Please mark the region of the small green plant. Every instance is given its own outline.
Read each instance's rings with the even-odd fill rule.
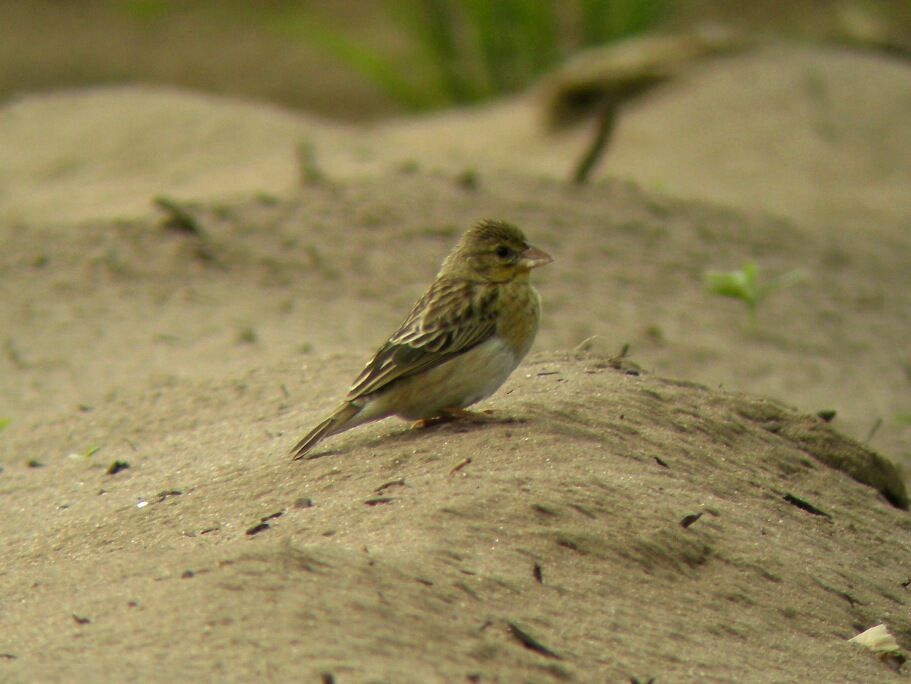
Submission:
[[[10,419],[6,418],[0,418],[0,431],[2,431],[9,425],[10,421]]]
[[[95,453],[99,452],[102,447],[94,446],[86,448],[82,453],[76,452],[72,452],[67,455],[68,458],[75,461],[88,461]]]
[[[653,27],[665,14],[668,0],[577,0],[565,4],[554,0],[385,0],[383,9],[406,40],[406,54],[398,58],[369,46],[301,6],[290,4],[285,13],[272,19],[275,30],[309,41],[373,82],[389,96],[413,110],[477,101],[499,94],[518,91],[570,53],[587,46],[597,45],[641,33]]]
[[[759,269],[756,264],[746,263],[740,269],[729,271],[710,271],[705,274],[705,279],[708,290],[713,294],[740,300],[746,305],[751,325],[755,325],[757,310],[760,304],[772,293],[792,286],[804,280],[806,276],[804,272],[798,269],[793,270],[764,282],[760,282],[759,275]]]

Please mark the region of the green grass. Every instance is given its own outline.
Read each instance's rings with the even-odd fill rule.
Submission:
[[[740,300],[746,306],[751,325],[755,326],[756,322],[757,311],[761,303],[772,293],[792,286],[806,279],[806,273],[800,270],[793,270],[764,282],[760,282],[759,269],[754,263],[747,263],[739,269],[730,271],[710,271],[705,274],[705,280],[709,292],[716,295]]]
[[[647,31],[662,19],[669,4],[667,0],[497,0],[385,0],[382,5],[405,41],[404,54],[394,55],[369,45],[306,8],[291,6],[272,22],[275,29],[314,44],[366,78],[399,103],[416,110],[472,102],[525,88],[537,77],[580,48],[607,43]]]
[[[578,0],[579,20],[584,44],[588,46],[598,45],[648,31],[663,18],[668,6],[667,1],[629,0]]]

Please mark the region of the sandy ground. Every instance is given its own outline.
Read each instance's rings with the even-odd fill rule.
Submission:
[[[850,439],[861,440],[906,469],[911,459],[911,369],[910,216],[911,88],[907,65],[870,55],[782,48],[714,62],[636,104],[621,123],[612,154],[596,184],[576,189],[563,181],[590,133],[584,126],[555,138],[543,134],[535,95],[473,111],[355,130],[256,105],[144,88],[80,91],[23,99],[0,110],[0,302],[0,417],[11,420],[0,436],[0,515],[3,543],[0,666],[5,681],[123,681],[152,671],[175,679],[389,681],[887,681],[903,677],[845,639],[878,622],[887,621],[903,648],[911,647],[907,605],[908,517],[901,509],[902,480],[885,460]],[[366,356],[398,322],[462,229],[484,215],[510,218],[557,258],[538,278],[546,309],[536,353],[489,404],[492,423],[410,432],[390,421],[330,441],[322,459],[291,464],[285,450],[341,393]],[[773,274],[802,268],[805,282],[771,296],[751,327],[741,304],[706,294],[702,275],[751,261]],[[167,226],[150,201],[160,194],[185,200],[201,231],[193,235]],[[641,373],[609,359],[627,345]],[[824,516],[788,504],[786,494],[812,503]],[[836,409],[831,428],[809,413]],[[131,467],[107,475],[115,460]]]

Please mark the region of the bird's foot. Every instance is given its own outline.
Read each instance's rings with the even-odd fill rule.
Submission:
[[[410,428],[412,430],[424,429],[431,426],[443,421],[440,418],[436,417],[430,418],[425,418],[417,420],[411,423]]]
[[[447,422],[458,421],[463,421],[475,423],[484,423],[489,421],[492,411],[476,412],[467,410],[460,408],[448,408],[442,410],[439,415],[418,420],[411,424],[411,429],[421,429]]]

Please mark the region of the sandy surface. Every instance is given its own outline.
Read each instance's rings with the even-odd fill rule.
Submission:
[[[0,343],[0,417],[11,421],[0,435],[0,520],[3,543],[0,666],[5,681],[123,681],[153,671],[175,679],[263,680],[420,681],[884,681],[901,676],[845,639],[881,620],[889,624],[903,648],[911,647],[907,605],[908,517],[885,499],[901,497],[901,478],[854,437],[906,468],[911,458],[911,369],[910,212],[909,68],[874,56],[782,49],[713,63],[637,104],[623,121],[603,179],[587,188],[571,188],[562,180],[588,135],[584,127],[550,139],[540,130],[534,97],[477,111],[363,129],[343,128],[256,105],[141,88],[64,93],[25,99],[0,110]],[[484,215],[510,218],[557,258],[538,278],[546,309],[536,354],[488,405],[495,421],[412,433],[390,420],[334,439],[322,459],[291,464],[285,450],[337,399],[366,356],[398,322],[462,229]],[[805,282],[771,296],[751,327],[740,304],[706,294],[702,274],[750,261],[771,273],[805,270]],[[168,228],[150,204],[157,194],[184,198],[202,231],[197,236]],[[311,143],[323,180],[309,180],[297,148]],[[642,374],[607,360],[627,343]],[[785,502],[788,494],[829,514],[816,515]],[[837,409],[831,428],[810,414]],[[532,635],[546,650],[526,648],[520,634]],[[114,475],[104,470],[118,459],[131,466]],[[824,111],[829,133],[812,136]],[[246,531],[279,511],[260,533]],[[687,529],[680,519],[703,512]]]
[[[882,619],[901,635],[911,629],[907,611],[908,519],[871,489],[819,464],[794,438],[780,435],[802,419],[767,402],[615,370],[601,356],[552,354],[535,356],[490,405],[498,421],[478,428],[447,426],[420,433],[384,423],[342,436],[321,459],[292,464],[283,455],[306,413],[323,403],[292,363],[260,367],[230,379],[177,383],[164,392],[135,392],[86,414],[46,424],[15,441],[19,454],[46,455],[47,467],[30,469],[12,463],[4,474],[4,579],[3,650],[17,657],[3,663],[6,680],[126,681],[153,670],[162,678],[317,682],[322,672],[344,681],[480,681],[625,681],[632,676],[668,681],[867,681],[898,679],[882,663],[845,639]],[[320,382],[343,384],[358,359],[346,356],[320,366]],[[87,461],[60,458],[74,440],[106,446]],[[810,502],[832,517],[811,514],[783,501],[788,494]],[[523,647],[510,624],[539,641],[552,655]],[[114,457],[129,460],[131,469],[109,476],[101,467]],[[701,512],[702,517],[686,529],[679,521]],[[270,528],[249,534],[265,518]]]

